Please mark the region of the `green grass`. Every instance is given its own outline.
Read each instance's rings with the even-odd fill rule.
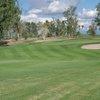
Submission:
[[[0,100],[100,100],[100,50],[89,50],[81,49],[80,46],[84,44],[91,43],[96,43],[100,42],[100,39],[79,39],[77,40],[65,40],[53,42],[49,42],[39,43],[30,42],[14,46],[0,47]]]

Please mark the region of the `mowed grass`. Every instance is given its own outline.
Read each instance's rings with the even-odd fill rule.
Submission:
[[[90,50],[80,49],[81,45],[89,43],[99,43],[100,39],[79,39],[77,40],[65,40],[53,42],[46,42],[40,43],[30,42],[14,46],[0,47],[0,100],[100,100],[100,50]]]

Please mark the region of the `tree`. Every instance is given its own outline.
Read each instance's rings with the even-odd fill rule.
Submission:
[[[76,35],[77,34],[76,30],[77,32],[78,23],[77,16],[75,10],[76,12],[76,7],[72,6],[70,6],[65,12],[64,10],[64,14],[63,12],[65,18],[67,19],[65,20],[66,26],[66,31],[69,37],[72,36],[72,37]]]
[[[62,21],[58,19],[54,20],[56,21],[56,36],[60,36],[64,34],[64,31],[65,25],[64,21]]]
[[[99,26],[100,28],[100,3],[98,3],[96,7],[97,9],[97,15],[95,19],[95,21],[98,27]]]
[[[33,27],[31,23],[29,22],[23,22],[23,33],[22,34],[25,39],[25,41],[28,37],[32,37],[32,31],[33,33],[32,27]]]
[[[0,38],[1,40],[4,36],[4,33],[8,32],[10,30],[15,30],[13,31],[18,30],[18,23],[19,25],[21,11],[18,5],[18,4],[17,0],[0,0]]]
[[[31,37],[36,36],[37,36],[38,32],[37,34],[37,27],[36,23],[32,22],[31,25]]]
[[[92,23],[89,27],[88,31],[86,32],[90,35],[95,36],[96,34],[96,27],[95,23]]]
[[[48,36],[51,36],[56,34],[56,33],[55,20],[53,18],[53,21],[49,22],[50,21],[46,20],[43,26],[49,30]]]
[[[48,28],[44,27],[41,27],[38,31],[38,36],[40,37],[44,40],[45,40],[49,32]]]
[[[84,25],[81,26],[83,30],[84,26]]]
[[[47,28],[49,30],[48,37],[51,37],[52,35],[51,28],[50,30],[51,25],[51,21],[50,23],[47,19],[43,25],[43,27]]]

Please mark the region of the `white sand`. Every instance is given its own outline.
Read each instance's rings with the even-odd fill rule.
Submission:
[[[100,49],[100,44],[91,44],[87,45],[84,45],[80,48],[85,49]]]

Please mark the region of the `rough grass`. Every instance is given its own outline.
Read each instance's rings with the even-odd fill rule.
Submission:
[[[84,40],[78,39],[80,40],[72,40],[51,42],[39,43],[30,42],[19,45],[10,46],[4,47],[0,47],[0,100],[100,100],[100,50],[85,50],[80,48],[81,45],[89,43],[95,43],[100,42],[100,39],[90,39],[92,40],[86,39],[82,39]]]

